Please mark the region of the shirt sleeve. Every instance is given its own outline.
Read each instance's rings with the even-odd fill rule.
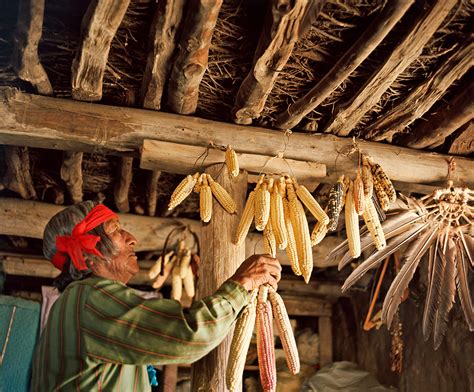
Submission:
[[[224,339],[242,309],[248,304],[249,294],[241,285],[232,281],[225,282],[214,294],[192,304],[191,308],[183,308],[178,301],[169,299],[143,299],[132,289],[113,281],[102,281],[91,288],[84,306],[81,328],[87,356],[96,361],[141,365],[149,363],[158,364],[181,363],[191,363],[206,355]]]

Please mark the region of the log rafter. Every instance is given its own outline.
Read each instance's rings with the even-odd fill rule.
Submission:
[[[26,147],[5,146],[5,168],[6,168],[2,182],[2,187],[3,187],[19,194],[24,199],[37,199],[37,195],[33,183],[30,171],[30,165],[28,148]]]
[[[128,197],[133,175],[133,157],[121,157],[119,164],[118,176],[114,190],[114,196],[115,204],[118,210],[122,213],[129,212],[130,208],[129,201],[129,197]]]
[[[147,212],[149,216],[155,216],[157,203],[158,192],[157,188],[159,179],[161,175],[161,171],[151,170],[148,174],[146,189],[147,208]]]
[[[349,135],[366,113],[372,109],[395,80],[419,55],[425,45],[433,35],[454,6],[458,3],[457,0],[434,0],[424,13],[420,14],[408,29],[408,33],[402,39],[384,62],[369,78],[361,89],[348,101],[336,107],[335,113],[326,126],[324,132],[344,136]]]
[[[83,183],[82,168],[83,152],[77,152],[65,151],[63,154],[63,162],[61,167],[60,172],[61,179],[65,182],[70,195],[73,202],[76,203],[83,201]]]
[[[388,3],[384,10],[374,20],[364,32],[342,57],[337,62],[332,68],[309,92],[292,104],[284,111],[277,116],[275,126],[280,129],[290,129],[297,125],[305,116],[319,106],[373,51],[382,41],[402,17],[415,0],[398,0]]]

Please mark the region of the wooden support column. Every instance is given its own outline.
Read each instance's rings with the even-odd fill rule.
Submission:
[[[2,183],[3,187],[19,194],[24,199],[36,199],[37,197],[33,184],[30,172],[30,166],[28,148],[24,147],[4,146],[6,169]]]
[[[44,11],[44,0],[19,0],[19,7],[17,28],[14,37],[14,45],[12,59],[12,66],[20,79],[30,82],[37,90],[39,94],[46,95],[53,95],[53,90],[45,70],[40,62],[38,54],[38,44],[41,38],[42,34]]]
[[[238,224],[240,216],[236,214],[230,215],[216,202],[214,202],[212,219],[209,223],[204,225],[201,230],[201,261],[197,295],[199,299],[211,294],[227,279],[234,273],[245,257],[245,245],[236,245],[231,242]],[[225,384],[225,377],[228,354],[232,337],[231,332],[218,347],[196,363],[192,365],[192,391],[220,392],[227,390]],[[242,211],[245,200],[247,185],[247,176],[245,172],[236,178],[229,178],[226,166],[216,165],[207,169],[208,173],[228,191],[237,204],[237,211]]]
[[[63,162],[60,170],[60,174],[61,178],[66,184],[70,195],[73,202],[76,203],[83,201],[83,187],[82,166],[83,152],[75,152],[65,151],[63,154]]]
[[[114,198],[117,209],[122,213],[127,212],[130,210],[128,194],[132,180],[133,158],[131,157],[121,157],[119,165],[118,178],[114,191]]]
[[[178,378],[178,365],[165,365],[163,371],[163,392],[175,392],[176,390],[176,386]]]
[[[146,186],[147,206],[147,212],[149,216],[155,216],[156,211],[157,199],[157,193],[158,195],[157,188],[158,182],[161,175],[161,171],[152,170],[148,173],[147,188]]]
[[[395,80],[419,55],[424,47],[454,6],[458,4],[458,0],[434,0],[427,8],[424,13],[420,13],[412,25],[407,27],[408,32],[394,49],[385,61],[369,78],[361,89],[347,102],[336,107],[335,114],[328,123],[324,132],[331,133],[341,136],[348,136],[366,113],[371,110],[380,99],[383,94],[392,84]]]
[[[320,363],[321,367],[326,365],[332,363],[332,354],[333,348],[332,335],[332,325],[330,316],[320,316],[318,319],[318,332],[320,344]]]

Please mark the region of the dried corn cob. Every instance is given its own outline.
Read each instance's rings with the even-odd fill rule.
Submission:
[[[226,149],[225,157],[225,161],[229,174],[234,177],[237,177],[239,173],[239,165],[236,153],[229,144]]]
[[[171,298],[179,301],[181,299],[182,293],[182,279],[180,275],[179,269],[178,265],[173,268],[171,282],[172,289],[171,287]]]
[[[164,263],[161,255],[153,265],[148,272],[148,275],[149,279],[153,280],[154,279],[160,274],[162,265],[166,265],[167,264],[174,253],[174,251],[169,251],[164,257]]]
[[[264,392],[273,392],[276,388],[276,372],[275,355],[273,330],[272,311],[270,303],[267,299],[268,295],[268,287],[262,285],[259,290],[256,317],[256,328],[257,342],[258,360],[260,375],[261,385]]]
[[[199,173],[195,173],[193,176],[189,175],[184,178],[172,193],[168,207],[168,211],[172,209],[179,205],[192,191],[197,180],[199,176]]]
[[[210,188],[208,184],[207,176],[203,176],[203,182],[200,189],[200,217],[203,222],[209,222],[212,216],[212,193]]]
[[[313,269],[313,257],[309,229],[303,206],[296,196],[293,184],[287,182],[287,191],[289,203],[290,216],[291,222],[294,232],[299,263],[300,269],[306,283],[308,283]]]
[[[287,239],[285,223],[283,205],[282,196],[280,188],[281,181],[275,183],[271,193],[271,197],[270,202],[271,202],[270,211],[270,219],[277,244],[279,249],[285,249],[287,245]],[[284,178],[283,183],[284,185]]]
[[[374,177],[373,176],[374,191],[379,201],[380,205],[383,210],[384,211],[388,211],[390,204],[390,200],[386,193],[384,188],[381,182],[378,178]]]
[[[176,255],[174,254],[170,259],[170,261],[166,264],[161,272],[161,275],[158,275],[154,282],[153,281],[152,287],[157,290],[161,288],[165,282],[174,266],[176,259]]]
[[[298,351],[295,339],[288,314],[282,298],[272,287],[269,287],[269,296],[275,321],[280,334],[280,337],[289,369],[292,374],[298,374],[300,370],[300,363]]]
[[[268,190],[268,183],[264,180],[261,184],[259,179],[258,189],[256,190],[255,203],[255,226],[258,231],[263,231],[268,221],[270,213],[270,194]]]
[[[301,270],[299,264],[297,250],[296,242],[293,228],[291,222],[289,204],[288,200],[284,197],[283,202],[286,232],[287,236],[287,243],[286,252],[288,257],[290,261],[291,267],[295,275],[300,276],[301,274]]]
[[[183,254],[180,260],[179,267],[179,274],[183,280],[187,272],[189,265],[191,261],[191,251],[190,249],[186,249],[183,253]]]
[[[238,245],[242,243],[247,235],[251,224],[254,218],[255,204],[255,195],[256,191],[255,190],[250,193],[243,211],[236,233],[234,239],[234,243]]]
[[[363,218],[369,231],[371,235],[377,250],[381,250],[386,247],[386,242],[384,233],[380,222],[378,216],[375,206],[371,198],[366,198],[366,208],[363,214]]]
[[[266,254],[270,254],[272,257],[276,257],[276,246],[277,246],[275,237],[271,222],[271,220],[268,220],[267,225],[266,224],[264,231],[263,229],[264,249],[264,253]]]
[[[235,213],[237,208],[235,202],[230,195],[219,183],[215,182],[209,174],[206,174],[206,177],[210,186],[212,193],[224,209],[231,214]]]
[[[362,179],[364,187],[364,193],[365,197],[367,197],[371,198],[373,193],[373,179],[371,171],[371,167],[367,160],[367,156],[363,155],[362,160]]]
[[[396,192],[391,181],[382,168],[379,164],[374,162],[374,160],[369,156],[367,159],[371,166],[371,171],[375,181],[375,179],[380,182],[381,186],[387,195],[390,202],[394,202],[396,199]]]
[[[359,226],[359,218],[354,206],[353,193],[353,182],[351,181],[346,197],[345,210],[345,221],[346,233],[348,241],[349,249],[352,257],[355,258],[359,257],[361,253],[361,248]]]
[[[363,212],[365,207],[365,202],[363,182],[362,181],[360,167],[357,172],[356,177],[353,183],[353,193],[354,207],[358,215],[362,215]]]
[[[344,205],[344,176],[341,176],[331,189],[329,193],[329,197],[327,210],[327,214],[329,218],[328,229],[330,231],[336,230],[339,219],[340,213]]]
[[[251,294],[250,302],[242,312],[236,323],[230,349],[226,373],[226,385],[230,392],[236,392],[241,390],[241,384],[247,353],[255,325],[257,300],[258,289],[254,289]]]
[[[190,297],[194,297],[195,293],[194,276],[192,269],[190,265],[188,265],[184,278],[182,278],[182,281],[185,293]]]
[[[329,218],[327,215],[305,186],[299,185],[293,179],[293,184],[298,197],[301,201],[308,209],[311,213],[318,221],[322,221],[326,224],[330,223],[329,222]]]
[[[203,178],[206,174],[205,173],[201,173],[198,177],[198,178],[194,186],[193,190],[194,192],[199,194],[202,183]]]
[[[313,246],[317,245],[323,240],[326,235],[329,227],[322,222],[320,221],[318,222],[317,222],[311,234],[311,245]]]

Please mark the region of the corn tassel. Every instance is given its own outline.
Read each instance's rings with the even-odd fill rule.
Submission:
[[[341,176],[331,189],[329,193],[329,198],[328,203],[327,214],[329,218],[328,229],[330,231],[334,231],[337,229],[340,213],[344,205],[344,176]]]
[[[298,350],[288,314],[282,298],[272,287],[269,287],[269,296],[275,321],[278,328],[288,367],[292,374],[298,374],[300,370],[300,363]]]
[[[210,186],[212,193],[221,205],[227,212],[231,214],[235,213],[237,208],[235,202],[230,195],[219,183],[215,182],[209,174],[206,174],[206,177]]]
[[[274,186],[271,193],[270,202],[271,203],[270,210],[270,219],[273,230],[277,244],[279,249],[285,249],[287,245],[287,239],[283,206],[283,202],[282,195],[280,189],[278,181]]]
[[[186,294],[191,298],[193,298],[195,294],[194,274],[190,265],[188,265],[184,278],[182,278],[183,287]]]
[[[255,202],[255,226],[258,231],[263,231],[269,219],[270,211],[270,194],[268,190],[268,186],[267,182],[262,182],[256,191]]]
[[[370,165],[367,160],[367,156],[363,155],[362,160],[362,179],[364,187],[364,194],[366,198],[371,198],[373,194],[373,179]]]
[[[250,302],[242,312],[235,325],[234,332],[229,352],[228,362],[226,372],[226,385],[230,392],[236,392],[241,391],[241,385],[246,358],[255,325],[258,289],[254,289],[251,294]]]
[[[287,243],[286,252],[292,268],[293,272],[296,276],[301,276],[301,270],[299,265],[297,249],[295,237],[293,228],[291,222],[289,204],[288,200],[284,197],[283,203],[285,223],[287,238]]]
[[[271,255],[272,257],[276,257],[276,247],[277,245],[274,233],[272,226],[271,221],[269,220],[264,230],[263,229],[264,249],[264,253],[267,254]]]
[[[179,205],[192,191],[196,183],[200,173],[195,173],[193,176],[189,175],[184,178],[172,193],[168,207],[168,211],[172,209]]]
[[[225,161],[229,174],[233,177],[237,177],[239,174],[239,165],[236,152],[232,149],[231,145],[228,145],[226,149],[225,156]]]
[[[297,196],[301,201],[308,209],[311,213],[317,220],[322,222],[327,225],[329,222],[329,218],[319,204],[314,198],[306,187],[302,185],[298,185],[294,180],[293,184],[296,191]]]
[[[366,208],[363,214],[363,218],[369,231],[371,235],[377,250],[381,250],[385,248],[386,244],[385,236],[377,213],[376,208],[371,198],[366,198]]]
[[[200,217],[203,222],[209,222],[212,216],[212,193],[210,188],[208,184],[207,176],[203,176],[203,182],[200,189]]]
[[[353,193],[353,183],[351,180],[350,184],[349,189],[346,195],[345,212],[345,219],[346,233],[348,241],[349,249],[352,257],[355,258],[359,257],[361,253],[361,248],[359,226],[359,218],[354,206]]]
[[[274,392],[276,389],[276,370],[275,355],[273,330],[272,309],[267,297],[268,297],[268,287],[262,285],[259,290],[256,319],[257,350],[258,354],[258,360],[260,375],[261,385],[264,392]]]
[[[362,181],[360,168],[357,172],[356,177],[353,183],[353,193],[354,207],[358,215],[362,215],[365,207],[365,202],[363,182]]]
[[[255,206],[255,195],[256,191],[255,190],[250,193],[243,211],[236,233],[234,237],[234,244],[238,245],[242,244],[247,235],[252,222],[254,218]]]
[[[324,222],[318,221],[320,222],[317,222],[312,232],[311,237],[311,245],[313,246],[317,245],[323,240],[326,235],[328,231],[328,226],[323,223]]]

